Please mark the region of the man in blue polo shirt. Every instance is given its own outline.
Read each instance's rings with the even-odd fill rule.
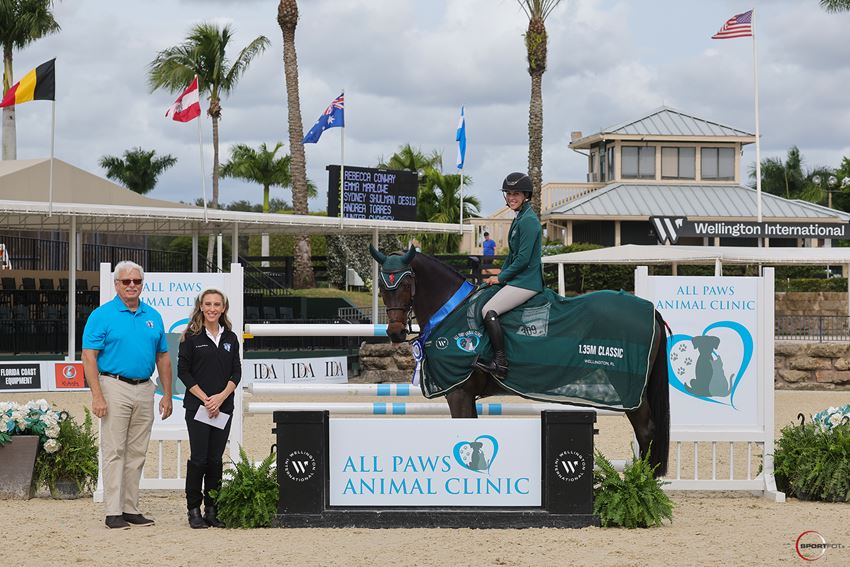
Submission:
[[[82,356],[86,379],[92,394],[92,411],[101,421],[101,448],[106,526],[113,529],[126,529],[132,526],[147,526],[155,523],[141,514],[138,507],[139,485],[154,419],[153,404],[155,385],[150,379],[155,366],[158,371],[163,393],[159,408],[163,420],[172,414],[172,370],[162,318],[154,308],[140,301],[143,281],[143,267],[125,260],[117,265],[113,274],[117,297],[93,311],[84,327]]]

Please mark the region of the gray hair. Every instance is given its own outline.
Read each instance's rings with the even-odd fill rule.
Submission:
[[[134,262],[127,260],[118,263],[115,267],[113,274],[113,280],[117,282],[120,278],[120,275],[125,272],[136,270],[139,272],[141,278],[144,279],[144,270],[141,266]]]

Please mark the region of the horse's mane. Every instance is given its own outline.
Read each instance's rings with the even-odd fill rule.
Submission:
[[[464,281],[466,278],[454,268],[431,255],[419,252],[418,252],[411,263],[416,263],[418,259],[426,265],[427,269],[432,270],[436,270],[435,275],[439,276],[444,273],[446,278],[453,278],[458,281]]]

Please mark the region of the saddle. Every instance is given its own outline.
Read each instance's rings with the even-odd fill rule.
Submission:
[[[635,409],[639,404],[650,372],[649,359],[656,332],[655,311],[652,303],[625,292],[599,291],[568,299],[547,289],[525,303],[500,317],[509,365],[508,376],[497,382],[506,390],[532,400],[583,405],[621,410]],[[481,311],[483,306],[498,290],[499,286],[488,286],[474,292],[429,331],[419,345],[418,375],[423,393],[428,398],[442,396],[464,383],[471,376],[478,356],[487,361],[492,355],[492,349],[483,326]]]

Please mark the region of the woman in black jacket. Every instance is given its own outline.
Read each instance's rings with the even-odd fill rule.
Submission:
[[[187,464],[186,491],[189,524],[192,528],[225,527],[217,517],[215,505],[209,493],[220,488],[223,468],[222,457],[229,435],[234,407],[234,393],[241,379],[241,366],[238,337],[231,329],[231,324],[227,315],[229,303],[223,292],[208,288],[197,297],[190,321],[181,339],[178,358],[178,377],[185,385],[187,391],[184,397],[185,418],[190,440],[190,457]],[[223,429],[197,420],[196,414],[203,418],[218,419],[221,413],[230,415]],[[200,510],[202,500],[205,508],[203,517]]]

